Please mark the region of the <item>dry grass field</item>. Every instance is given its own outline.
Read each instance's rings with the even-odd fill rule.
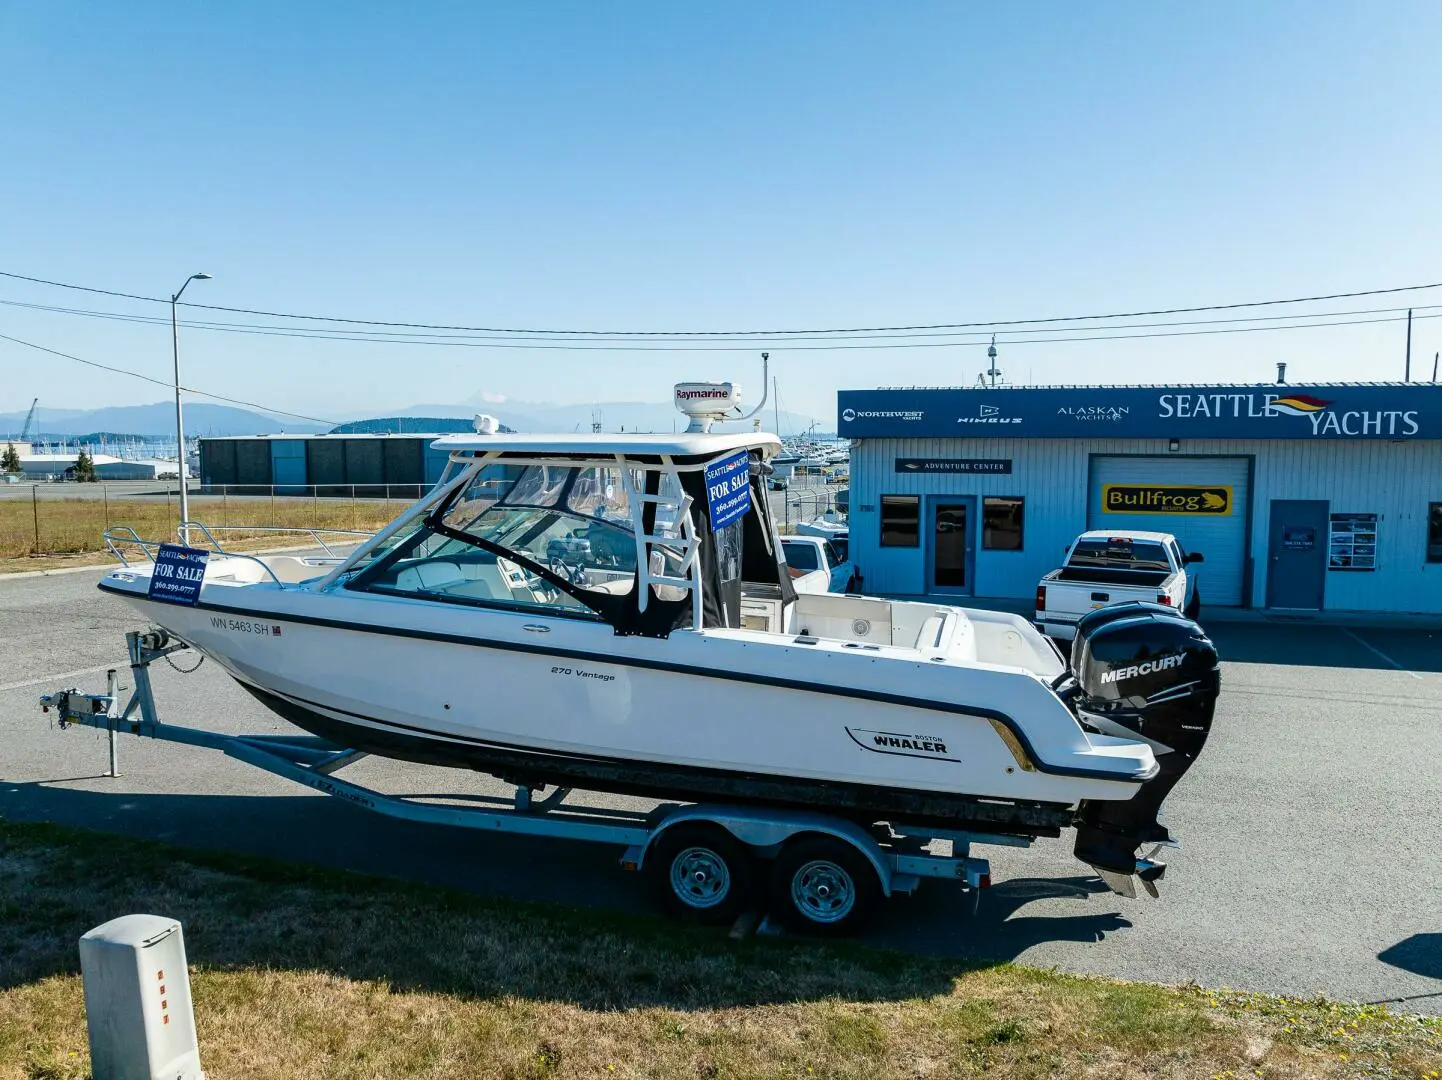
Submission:
[[[218,853],[203,853],[58,827],[0,822],[0,1080],[81,1078],[90,1075],[76,941],[82,932],[121,913],[146,912],[176,916],[186,927],[203,1067],[212,1079],[501,1077],[507,1080],[584,1077],[782,1078],[1057,1077],[1282,1078],[1382,1077],[1436,1080],[1442,1067],[1442,1023],[1367,1007],[1072,977],[1010,965],[979,966],[806,941],[735,940],[641,916],[616,916],[477,898],[453,892]]]
[[[126,526],[144,539],[175,541],[179,507],[173,499],[117,499],[41,497],[36,504],[25,498],[0,500],[0,572],[50,568],[54,566],[106,561],[102,534],[106,528]],[[219,535],[225,545],[253,540],[274,544],[286,542],[286,538],[230,531],[242,526],[376,531],[395,518],[409,503],[405,501],[291,498],[221,498],[201,496],[190,499],[190,517],[209,525],[225,527],[228,531]],[[303,537],[289,537],[289,542],[304,541]]]

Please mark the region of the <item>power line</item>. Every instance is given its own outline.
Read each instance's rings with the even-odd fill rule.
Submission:
[[[165,303],[163,299],[68,283],[53,281],[36,277],[0,271],[0,276],[43,285],[96,294],[149,302]]]
[[[174,384],[130,370],[89,360],[4,334],[0,332],[0,340],[8,341],[40,352],[74,361],[84,365],[132,377],[173,390]],[[181,389],[190,394],[256,409],[275,415],[289,417],[334,427],[340,422],[277,409],[258,403],[226,396],[182,385]]]
[[[803,336],[886,333],[919,331],[983,329],[1011,326],[1039,326],[1052,324],[1152,317],[1219,311],[1230,311],[1414,292],[1442,288],[1442,282],[1278,299],[1088,315],[1005,320],[821,329],[736,330],[710,331],[630,331],[487,327],[364,319],[278,312],[189,302],[182,303],[182,307],[289,320],[410,329],[459,331],[472,333],[547,336],[563,335],[590,338],[757,338],[770,339]],[[50,286],[153,303],[165,303],[165,299],[107,290],[2,271],[0,276]]]
[[[1267,332],[1318,327],[1353,326],[1404,320],[1406,311],[1428,312],[1442,309],[1442,305],[1428,305],[1411,308],[1377,308],[1265,316],[1237,317],[1078,327],[1037,327],[1008,333],[1072,335],[1052,338],[1005,337],[1001,340],[1007,345],[1161,338],[1216,333]],[[513,337],[445,335],[296,328],[276,325],[185,320],[180,324],[190,329],[309,340],[444,347],[540,349],[554,351],[660,352],[753,351],[754,345],[669,344],[615,344],[584,338]],[[834,351],[846,349],[953,348],[985,344],[987,335],[965,335],[924,332],[879,336],[789,338],[786,348],[790,351]],[[127,313],[63,307],[0,299],[0,305],[45,312],[149,325],[164,325],[169,319]],[[1107,336],[1091,333],[1080,336],[1082,330],[1116,330],[1125,332]],[[1179,330],[1175,328],[1220,326],[1229,329]],[[1351,318],[1351,316],[1390,315],[1394,318]],[[1129,331],[1158,329],[1171,332],[1135,333]],[[820,345],[792,344],[792,342],[825,342]],[[918,340],[913,339],[960,338],[969,340]],[[905,340],[908,344],[894,344],[893,339]],[[1274,325],[1233,325],[1237,323]]]

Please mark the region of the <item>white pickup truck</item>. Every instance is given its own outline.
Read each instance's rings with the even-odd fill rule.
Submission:
[[[792,585],[798,593],[851,592],[853,587],[854,574],[852,565],[836,548],[831,540],[809,535],[790,535],[782,537],[783,552],[792,580]]]
[[[1185,553],[1174,535],[1159,532],[1093,531],[1081,534],[1069,547],[1062,567],[1046,575],[1037,585],[1035,622],[1042,632],[1063,640],[1074,638],[1076,621],[1094,609],[1121,602],[1138,600],[1171,606],[1195,619],[1201,607],[1195,575],[1187,572],[1188,565],[1205,561],[1200,553]]]

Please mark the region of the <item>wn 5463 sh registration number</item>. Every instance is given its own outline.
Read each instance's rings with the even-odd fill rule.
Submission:
[[[263,636],[281,636],[282,632],[280,625],[263,623],[250,620],[237,619],[220,616],[212,616],[211,621],[213,628],[231,633],[248,634]]]

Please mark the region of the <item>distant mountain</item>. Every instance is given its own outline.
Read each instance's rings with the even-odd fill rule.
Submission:
[[[474,431],[473,415],[462,417],[446,417],[407,415],[376,418],[349,422],[338,425],[330,430],[330,434],[419,434],[464,433]],[[513,433],[514,429],[502,424],[499,430],[504,433]]]
[[[397,415],[470,418],[479,412],[495,416],[502,424],[520,431],[562,433],[590,431],[594,413],[606,432],[666,432],[684,430],[686,421],[670,402],[613,402],[569,404],[565,405],[507,400],[498,402],[481,401],[465,405],[420,404],[398,411]],[[803,432],[815,422],[828,428],[834,428],[834,422],[819,421],[813,417],[782,410],[779,417],[780,433],[788,435]],[[776,412],[768,407],[760,415],[763,431],[777,426]],[[720,424],[713,430],[730,431],[752,428],[751,421],[744,424]]]
[[[173,437],[175,428],[174,404],[169,401],[146,405],[109,407],[91,410],[37,409],[34,429],[43,435],[71,437],[97,432],[119,433],[132,436]],[[292,419],[284,419],[241,408],[200,402],[186,402],[184,413],[187,436],[268,434],[277,432],[313,433],[328,430],[325,426]],[[17,439],[25,419],[25,412],[0,413],[0,437]]]
[[[683,430],[686,422],[670,402],[615,402],[568,404],[479,400],[473,404],[419,404],[342,424],[341,429],[360,431],[438,430],[437,421],[461,422],[460,430],[470,430],[470,422],[478,412],[495,416],[504,428],[523,432],[589,432],[595,416],[606,432],[669,432]],[[32,438],[36,442],[46,437],[71,439],[99,432],[107,433],[109,441],[121,441],[121,436],[174,438],[174,403],[160,403],[86,410],[38,408]],[[326,426],[235,407],[201,402],[185,403],[185,424],[188,437],[291,433],[306,434],[333,430]],[[817,418],[782,410],[779,417],[780,435],[804,432]],[[25,411],[0,413],[0,440],[17,439],[25,419]],[[767,407],[759,417],[763,431],[778,426],[775,410]],[[752,428],[748,424],[720,424],[714,430],[729,431]],[[834,421],[820,420],[817,428],[833,429]]]

